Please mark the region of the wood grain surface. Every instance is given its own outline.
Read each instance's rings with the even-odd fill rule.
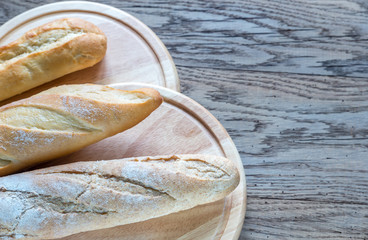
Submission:
[[[226,128],[240,152],[247,178],[248,197],[247,212],[240,239],[368,239],[368,81],[368,2],[364,0],[325,0],[321,1],[283,0],[268,1],[264,0],[203,1],[185,0],[172,2],[158,1],[132,1],[102,0],[101,3],[109,4],[134,15],[150,27],[166,45],[177,66],[182,92],[206,107]],[[53,1],[28,0],[24,1],[9,0],[0,2],[0,24],[24,11]]]

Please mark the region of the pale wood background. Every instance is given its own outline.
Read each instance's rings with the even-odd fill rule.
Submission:
[[[206,107],[225,127],[234,141],[241,155],[247,177],[248,199],[247,213],[240,239],[368,239],[368,29],[368,0],[277,0],[271,1],[261,0],[203,1],[186,0],[178,1],[132,1],[102,0],[97,2],[108,4],[132,14],[148,25],[164,42],[176,63],[181,83],[182,92]],[[24,1],[7,0],[0,2],[0,24],[27,10],[53,1],[28,0]]]

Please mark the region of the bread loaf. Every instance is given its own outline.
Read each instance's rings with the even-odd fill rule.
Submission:
[[[93,24],[83,20],[75,18],[65,18],[48,23],[29,31],[17,40],[5,46],[0,47],[0,101],[35,87],[72,72],[92,66],[101,61],[105,54],[107,43],[106,37],[102,31]]]
[[[86,146],[130,128],[144,119],[162,103],[162,97],[155,89],[144,88],[133,91],[124,91],[100,85],[87,84],[67,85],[55,87],[28,98],[0,107],[0,177],[35,164],[71,153]]]
[[[91,162],[81,162],[32,171],[0,178],[0,236],[6,239],[49,239],[58,238],[80,232],[105,228],[142,221],[176,212],[221,199],[235,189],[239,182],[239,173],[231,161],[225,158],[207,155],[178,155],[174,156],[143,157],[115,160]]]

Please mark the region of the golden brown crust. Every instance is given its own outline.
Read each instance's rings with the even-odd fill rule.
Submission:
[[[190,208],[221,199],[234,190],[239,182],[239,174],[234,164],[228,159],[217,156],[188,154],[182,155],[129,158],[117,160],[73,163],[0,178],[0,225],[4,227],[0,231],[3,236],[16,235],[23,239],[49,239],[58,238],[80,232],[100,229],[147,220]]]
[[[82,84],[80,85],[66,85],[53,88],[28,98],[0,107],[0,160],[6,161],[0,169],[0,176],[6,175],[28,166],[68,154],[105,138],[116,134],[134,126],[144,119],[162,103],[162,98],[158,92],[152,89],[139,89],[135,91],[124,91],[104,86],[92,84]]]
[[[91,23],[80,19],[72,18],[67,18],[54,21],[41,26],[29,31],[17,40],[5,46],[0,47],[0,101],[62,76],[72,72],[92,66],[101,61],[106,52],[107,45],[107,41],[106,37],[101,30]]]

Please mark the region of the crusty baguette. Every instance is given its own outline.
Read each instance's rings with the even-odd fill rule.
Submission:
[[[239,174],[234,164],[226,158],[208,155],[177,155],[168,156],[144,157],[92,162],[80,162],[32,171],[0,178],[0,236],[21,239],[50,239],[62,237],[80,232],[105,228],[142,221],[176,212],[221,199],[235,189],[239,182]]]
[[[105,54],[107,43],[106,37],[100,29],[91,23],[77,18],[65,18],[48,23],[29,31],[17,40],[5,46],[0,47],[0,101],[13,96],[67,74],[79,70],[92,66],[101,61]]]
[[[124,91],[100,85],[89,84],[67,85],[52,88],[28,98],[0,107],[0,177],[35,164],[71,153],[105,138],[116,134],[134,126],[144,119],[162,103],[162,98],[156,90],[148,88],[144,88],[133,91]]]

